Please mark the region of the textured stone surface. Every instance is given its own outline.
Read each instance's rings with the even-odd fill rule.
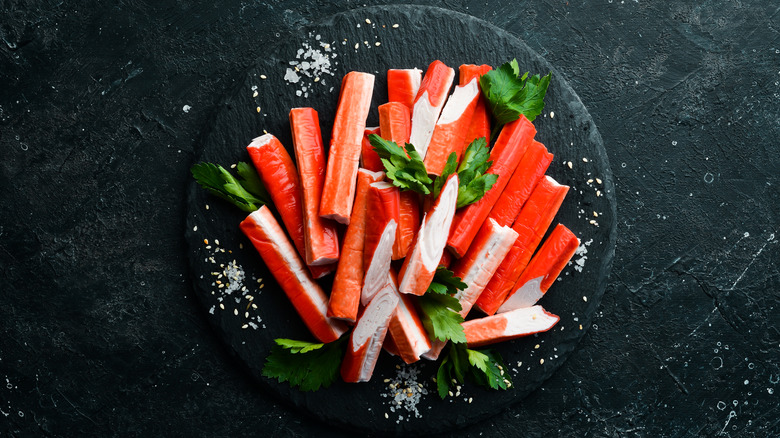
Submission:
[[[330,435],[320,424],[268,397],[220,342],[192,291],[183,234],[188,173],[206,126],[219,110],[218,104],[275,41],[297,27],[365,3],[324,1],[259,3],[182,1],[67,4],[32,1],[3,3],[0,18],[0,203],[0,328],[0,383],[0,432],[12,436],[59,436],[154,435],[166,430],[181,436],[231,436],[263,433],[270,436]],[[547,382],[516,406],[457,434],[464,436],[516,436],[520,427],[528,436],[772,436],[780,433],[777,417],[780,278],[778,161],[780,70],[780,14],[773,2],[663,2],[607,0],[596,2],[417,1],[477,16],[514,34],[547,59],[576,90],[600,130],[616,178],[618,239],[613,273],[593,325],[569,359]]]

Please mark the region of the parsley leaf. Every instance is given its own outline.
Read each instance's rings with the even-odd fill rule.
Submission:
[[[260,194],[257,184],[258,182],[262,188],[259,178],[255,175],[256,181],[253,180],[247,169],[243,170],[242,180],[237,179],[231,173],[221,166],[211,163],[199,163],[192,166],[191,171],[192,175],[201,186],[211,193],[230,202],[245,212],[252,212],[269,202],[267,198],[258,197]],[[257,191],[258,196],[254,195],[248,191],[244,184],[248,184],[252,191]]]
[[[467,148],[463,155],[463,159],[458,167],[459,186],[457,204],[457,209],[473,203],[481,199],[488,190],[494,185],[497,180],[498,176],[493,174],[485,174],[485,171],[492,165],[492,161],[488,161],[489,155],[489,151],[485,137],[475,139]]]
[[[434,199],[438,197],[445,184],[447,180],[452,174],[456,172],[458,165],[456,152],[452,152],[448,157],[447,161],[440,175],[436,177],[433,186],[433,195]]]
[[[345,341],[350,336],[344,335],[339,340],[326,344],[284,339],[275,339],[276,344],[267,358],[262,373],[264,377],[275,378],[280,382],[289,382],[291,386],[296,387],[303,391],[315,391],[322,387],[328,388],[337,378],[342,358],[345,352]]]
[[[245,162],[238,162],[236,168],[236,169],[241,185],[250,193],[267,204],[270,203],[269,195],[254,167]]]
[[[427,291],[427,293],[447,294],[453,295],[460,290],[464,290],[467,286],[467,284],[463,282],[460,277],[455,276],[453,271],[439,265],[434,275],[432,282]]]
[[[510,62],[503,64],[499,68],[486,73],[480,77],[479,82],[481,89],[497,125],[500,126],[518,119],[522,113],[531,122],[541,113],[544,106],[544,99],[551,77],[551,72],[543,77],[536,75],[529,77],[527,72],[520,77],[518,64],[515,58]]]
[[[509,374],[502,371],[506,368],[500,355],[492,350],[476,350],[468,349],[465,344],[453,344],[449,345],[447,354],[443,359],[437,372],[436,382],[439,396],[444,400],[450,392],[450,385],[453,380],[461,384],[465,382],[466,377],[483,387],[491,389],[508,389],[512,384]]]
[[[424,295],[418,299],[423,324],[430,336],[442,341],[465,342],[465,336],[461,323],[465,320],[459,313],[462,307],[458,299],[453,296],[460,290],[465,289],[467,285],[451,271],[443,267],[438,267],[435,273],[433,281]]]
[[[381,159],[384,166],[387,177],[392,181],[394,185],[402,190],[411,190],[426,195],[430,193],[430,186],[433,182],[429,177],[422,158],[412,144],[406,143],[406,150],[395,143],[384,139],[373,133],[369,138],[370,143]]]

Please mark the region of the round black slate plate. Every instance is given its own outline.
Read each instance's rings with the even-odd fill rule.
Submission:
[[[261,376],[263,363],[276,337],[312,339],[259,257],[237,227],[245,214],[206,193],[193,182],[189,188],[186,236],[195,288],[210,320],[225,342],[263,387],[303,411],[330,424],[377,434],[438,432],[466,425],[490,416],[519,401],[545,381],[563,363],[586,331],[603,293],[613,258],[615,241],[615,200],[612,176],[602,141],[585,107],[559,73],[515,36],[473,17],[437,8],[408,6],[362,8],[340,14],[289,35],[279,35],[277,42],[257,42],[269,46],[265,57],[246,73],[242,83],[225,99],[212,126],[207,128],[200,160],[228,165],[248,159],[244,146],[266,129],[290,148],[288,112],[291,107],[312,106],[319,112],[324,140],[327,145],[342,76],[352,69],[375,73],[377,78],[369,125],[377,125],[376,106],[386,101],[385,71],[389,68],[424,68],[436,58],[455,68],[462,63],[486,63],[494,66],[516,57],[522,69],[537,73],[554,72],[546,99],[545,115],[536,118],[537,138],[556,156],[547,174],[572,187],[556,220],[570,227],[581,239],[587,253],[574,255],[579,264],[571,264],[540,303],[562,319],[552,331],[495,346],[504,358],[515,385],[509,391],[486,391],[472,384],[462,388],[460,395],[441,401],[431,380],[438,364],[423,362],[407,367],[398,359],[383,353],[370,383],[348,384],[338,381],[328,389],[306,394]],[[396,378],[399,364],[402,370],[412,367],[420,373],[419,381],[427,391],[417,406],[420,416],[392,404],[387,380]],[[296,84],[284,79],[287,68],[300,52],[305,59],[308,46],[328,55],[333,75],[324,73],[317,82],[305,77]],[[218,274],[233,261],[246,273],[241,281],[222,277],[217,284]],[[230,281],[247,288],[226,294]]]

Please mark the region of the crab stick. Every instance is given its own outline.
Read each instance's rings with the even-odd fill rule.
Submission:
[[[366,220],[366,203],[369,185],[384,178],[384,172],[372,172],[365,169],[359,169],[357,177],[356,192],[356,197],[349,224],[344,237],[341,253],[331,291],[328,307],[328,316],[338,318],[352,323],[357,319],[364,276],[363,261]]]
[[[361,156],[361,168],[363,168],[372,171],[384,171],[384,167],[379,156],[370,144],[369,137],[372,134],[380,135],[380,127],[368,127],[364,129],[364,134],[361,145],[362,149]]]
[[[380,126],[380,136],[386,140],[392,141],[403,147],[405,143],[409,141],[411,126],[411,114],[406,106],[398,102],[388,102],[378,107]]]
[[[303,217],[303,207],[302,192],[297,170],[289,154],[276,137],[271,134],[266,134],[252,140],[247,149],[249,155],[281,218],[284,225],[301,257],[306,258],[306,248]],[[311,266],[309,268],[314,278],[320,278],[333,270],[332,266]]]
[[[387,73],[388,102],[399,102],[405,105],[411,113],[414,105],[414,102],[421,84],[422,76],[422,70],[416,68],[412,69],[389,69]]]
[[[490,115],[487,108],[484,96],[480,93],[463,147],[464,149],[474,140],[478,138],[485,138],[488,143],[490,140],[491,132]],[[464,64],[459,67],[459,85],[465,85],[475,78],[478,80],[484,74],[493,69],[488,65],[482,65]]]
[[[403,293],[421,296],[425,293],[431,282],[442,256],[455,212],[458,192],[458,179],[456,173],[448,178],[439,196],[434,204],[424,217],[414,245],[405,259],[399,274],[399,291]]]
[[[534,140],[530,144],[504,190],[493,207],[488,217],[496,220],[499,224],[506,225],[513,224],[523,205],[530,195],[539,180],[543,177],[553,158],[553,154],[549,153],[543,144]]]
[[[370,184],[368,191],[366,207],[367,216],[365,230],[365,238],[363,260],[363,266],[365,274],[361,296],[361,302],[365,307],[374,295],[386,285],[389,278],[392,250],[395,240],[399,211],[399,189],[388,182],[383,181]]]
[[[440,175],[446,164],[448,158],[451,153],[455,152],[459,161],[463,151],[463,145],[480,95],[476,77],[466,84],[461,86],[457,86],[449,98],[436,124],[425,156],[424,163],[429,174]]]
[[[481,228],[477,236],[465,256],[457,261],[452,268],[453,274],[461,279],[468,286],[454,295],[459,301],[461,305],[460,315],[465,318],[475,302],[518,237],[518,233],[508,226],[502,226],[490,218]],[[424,355],[427,359],[436,360],[446,343],[435,338],[431,350]]]
[[[537,185],[522,209],[512,228],[520,235],[477,301],[476,306],[486,314],[491,315],[497,311],[523,272],[557,212],[568,190],[568,186],[559,184],[549,176],[545,176]]]
[[[288,239],[284,231],[274,217],[268,207],[264,206],[250,214],[239,226],[256,248],[264,262],[311,332],[320,342],[327,343],[337,340],[348,329],[342,322],[326,316],[327,308],[327,298],[323,290],[312,278],[295,249]]]
[[[579,247],[579,239],[564,225],[558,224],[529,263],[514,286],[513,291],[499,308],[498,314],[516,309],[533,306],[548,290]]]
[[[319,206],[325,174],[325,157],[317,111],[312,108],[294,108],[289,113],[294,148],[303,197],[303,223],[304,227],[306,263],[312,266],[331,264],[337,261],[339,256],[339,243],[335,223],[319,217]]]
[[[424,76],[415,99],[412,111],[412,121],[410,141],[423,159],[425,158],[429,143],[439,116],[444,106],[447,95],[454,79],[454,70],[437,59],[428,68]]]
[[[391,319],[396,312],[399,300],[398,294],[392,288],[388,281],[385,286],[377,292],[362,312],[349,339],[346,353],[340,370],[343,380],[347,382],[364,382],[370,380],[390,324]]]
[[[413,299],[410,295],[398,293],[396,276],[391,271],[391,284],[394,290],[399,296],[398,307],[396,313],[391,320],[388,333],[388,337],[385,342],[385,349],[392,354],[399,356],[407,363],[412,363],[418,361],[422,355],[431,349],[431,343],[417,311]]]
[[[320,208],[320,216],[331,219],[343,224],[348,224],[355,195],[356,176],[358,169],[358,163],[361,152],[366,120],[370,107],[375,77],[371,74],[353,71],[348,73],[343,79],[331,137],[326,176]]]
[[[498,178],[494,185],[485,194],[480,200],[460,209],[454,219],[450,236],[447,243],[449,249],[458,257],[463,256],[507,184],[510,178],[520,161],[528,145],[532,140],[537,130],[529,120],[521,115],[519,119],[504,126],[490,154],[489,159],[493,163],[486,173],[497,174]]]
[[[449,268],[450,265],[453,260],[453,258],[452,254],[448,251],[443,251],[443,253],[438,266],[446,268]]]
[[[462,323],[467,342],[469,348],[478,347],[533,334],[547,331],[556,325],[560,318],[537,305],[532,307],[518,309],[508,312],[472,320]]]

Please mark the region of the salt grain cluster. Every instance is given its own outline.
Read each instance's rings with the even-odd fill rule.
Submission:
[[[296,54],[296,59],[289,62],[290,67],[287,68],[284,77],[285,82],[297,85],[296,96],[307,98],[315,83],[325,86],[327,81],[323,77],[335,75],[331,68],[339,64],[334,60],[338,55],[334,51],[335,42],[329,43],[322,41],[320,34],[314,37],[315,43],[311,44],[307,42],[303,42]]]
[[[395,378],[383,380],[387,385],[387,392],[381,394],[383,397],[390,398],[390,411],[394,413],[399,412],[403,409],[412,414],[417,418],[421,418],[422,414],[419,411],[417,406],[423,395],[429,394],[423,383],[418,382],[420,371],[416,366],[397,366],[397,372]],[[404,417],[400,413],[396,422],[402,421]],[[385,414],[385,418],[389,418],[389,414]]]

